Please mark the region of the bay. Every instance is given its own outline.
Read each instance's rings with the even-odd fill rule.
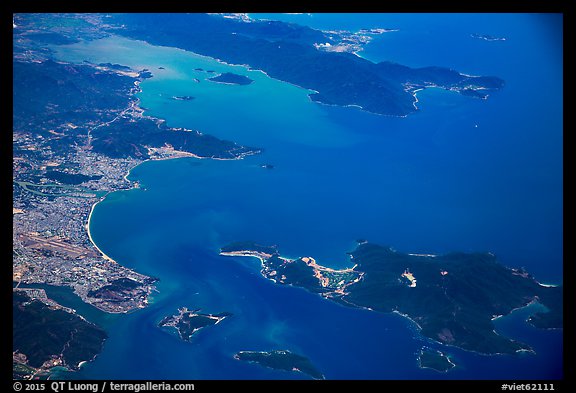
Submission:
[[[298,374],[265,369],[233,360],[234,351],[288,349],[306,356],[330,379],[561,378],[562,332],[525,328],[523,319],[512,316],[505,333],[518,332],[539,355],[488,357],[450,348],[458,367],[446,375],[418,368],[415,355],[424,342],[410,322],[402,318],[342,307],[299,289],[278,286],[260,277],[258,260],[218,257],[218,248],[233,240],[253,240],[263,244],[278,244],[283,256],[313,256],[321,264],[336,267],[351,266],[345,253],[354,249],[356,239],[362,238],[407,252],[491,251],[503,264],[514,267],[523,266],[542,282],[560,282],[562,278],[562,92],[561,56],[547,45],[561,37],[561,28],[525,15],[475,16],[442,15],[435,19],[412,15],[369,17],[370,27],[401,28],[374,40],[361,55],[374,60],[403,60],[411,66],[433,65],[456,66],[460,72],[499,76],[507,82],[504,89],[482,102],[434,88],[418,93],[420,111],[406,118],[382,117],[350,108],[329,107],[310,102],[307,90],[268,78],[265,74],[172,48],[158,47],[119,37],[55,48],[58,57],[70,61],[110,62],[151,70],[154,77],[141,83],[140,101],[147,114],[166,119],[170,126],[191,128],[240,143],[264,148],[264,154],[237,161],[214,161],[189,158],[145,163],[131,170],[129,178],[141,184],[141,189],[113,193],[95,207],[90,226],[93,239],[104,252],[122,264],[161,279],[150,307],[114,321],[103,353],[76,376],[82,378],[269,379],[306,378]],[[159,320],[183,306],[214,313],[228,311],[234,316],[199,333],[189,344],[155,327]],[[240,73],[255,80],[250,86],[235,86],[212,83],[206,70]],[[488,42],[469,37],[476,32],[507,36],[507,41]],[[173,101],[170,96],[193,95],[192,101]],[[444,44],[447,35],[454,36],[454,46]],[[262,163],[275,165],[273,170],[261,168]],[[325,17],[325,26],[339,27]]]

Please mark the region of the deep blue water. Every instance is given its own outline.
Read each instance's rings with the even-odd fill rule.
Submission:
[[[109,338],[101,355],[75,376],[82,378],[148,378],[216,379],[305,378],[297,374],[270,370],[236,361],[231,356],[239,350],[289,349],[307,356],[330,379],[533,379],[562,377],[562,332],[539,331],[523,323],[527,309],[495,322],[500,332],[533,345],[538,355],[488,357],[428,343],[450,354],[459,367],[446,374],[417,368],[416,353],[425,342],[411,323],[401,317],[341,307],[297,288],[278,286],[260,277],[257,259],[218,257],[218,247],[235,240],[254,240],[264,244],[278,244],[284,256],[312,256],[325,265],[349,266],[345,253],[353,249],[359,237],[405,252],[491,251],[503,264],[515,267],[523,266],[542,282],[562,282],[562,18],[548,15],[338,15],[284,15],[280,18],[320,28],[349,29],[380,27],[400,29],[378,37],[360,54],[373,61],[389,60],[413,66],[439,65],[454,68],[463,73],[501,76],[507,83],[504,89],[481,101],[434,89],[418,93],[420,111],[406,118],[381,117],[353,109],[324,106],[310,102],[306,91],[239,67],[232,67],[180,51],[117,38],[62,48],[57,55],[73,61],[87,60],[150,67],[155,77],[142,83],[140,97],[149,114],[167,119],[170,126],[182,126],[265,149],[264,154],[237,161],[183,159],[145,163],[131,170],[130,179],[139,181],[143,188],[111,194],[95,208],[90,227],[94,240],[104,252],[122,264],[161,279],[150,307],[123,317],[106,320]],[[155,327],[158,321],[183,306],[213,312],[232,311],[233,317],[201,332],[189,344]],[[209,67],[217,71],[230,70],[250,76],[255,82],[248,86],[217,85],[203,80],[208,76],[191,70]],[[488,42],[470,37],[471,32],[506,37],[506,41]],[[191,101],[172,101],[165,97],[190,94],[197,98]],[[273,171],[260,168],[262,162],[275,165]],[[190,82],[196,76],[202,83]]]

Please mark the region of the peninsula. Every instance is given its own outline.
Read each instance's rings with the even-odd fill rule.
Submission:
[[[47,297],[43,289],[14,289],[12,298],[13,304],[13,377],[17,379],[29,379],[49,375],[51,369],[56,366],[63,367],[71,371],[77,371],[83,362],[93,360],[99,353],[107,336],[106,332],[101,328],[87,321],[73,310],[62,306]]]
[[[478,98],[486,98],[488,94],[504,87],[504,80],[494,76],[471,76],[451,69],[433,66],[420,68],[413,68],[390,62],[374,63],[355,54],[375,35],[390,31],[395,29],[362,29],[358,32],[332,31],[322,31],[287,22],[254,20],[245,15],[181,14],[113,14],[109,21],[115,25],[111,32],[147,42],[154,45],[175,47],[218,59],[230,64],[246,65],[252,69],[263,70],[268,76],[311,90],[310,99],[319,103],[342,106],[355,106],[369,112],[384,115],[405,116],[417,110],[415,93],[425,88],[436,87]]]

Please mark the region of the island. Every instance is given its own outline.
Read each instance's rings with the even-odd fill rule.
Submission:
[[[178,314],[165,317],[158,324],[159,327],[170,327],[176,329],[180,338],[184,341],[190,342],[193,335],[205,327],[216,325],[233,314],[229,313],[209,314],[200,313],[198,309],[190,311],[185,307],[183,307],[178,310]]]
[[[171,98],[172,100],[183,101],[189,101],[194,99],[196,97],[190,96],[172,96]]]
[[[227,72],[219,75],[215,77],[209,78],[208,80],[219,83],[235,85],[247,85],[252,84],[253,80],[245,76]]]
[[[427,368],[432,369],[439,372],[447,372],[456,366],[451,360],[448,356],[440,351],[425,347],[420,350],[418,357],[418,364],[420,368]]]
[[[13,378],[18,379],[30,379],[48,376],[52,368],[58,366],[63,367],[70,371],[77,371],[83,362],[92,361],[100,352],[107,335],[104,330],[80,316],[73,310],[62,306],[47,297],[44,289],[21,288],[13,290]]]
[[[310,256],[290,259],[281,256],[276,246],[268,247],[249,242],[238,242],[222,247],[220,255],[257,257],[262,263],[261,275],[276,283],[301,287],[340,304],[379,312],[396,313],[413,321],[423,336],[440,343],[484,354],[512,354],[523,351],[534,351],[527,344],[508,338],[496,332],[492,321],[495,317],[508,314],[535,301],[542,303],[549,311],[536,313],[529,321],[538,327],[562,328],[563,287],[542,285],[523,269],[513,269],[501,265],[492,253],[469,253],[455,252],[442,255],[401,253],[389,248],[361,240],[356,249],[348,255],[354,267],[338,270],[321,266]]]
[[[507,39],[504,37],[499,37],[486,34],[480,34],[474,33],[470,35],[473,38],[481,39],[487,41],[504,41]]]
[[[309,376],[315,379],[325,379],[322,373],[317,370],[308,358],[291,352],[287,350],[274,350],[272,351],[241,351],[234,355],[235,359],[259,364],[259,365],[270,368],[280,370],[300,372]]]

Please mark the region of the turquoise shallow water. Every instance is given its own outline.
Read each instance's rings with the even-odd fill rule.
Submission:
[[[397,27],[401,30],[378,38],[365,49],[365,57],[378,61],[386,58],[412,65],[439,65],[455,67],[461,72],[501,76],[507,86],[484,102],[433,89],[418,93],[420,111],[406,118],[381,117],[349,108],[332,107],[311,103],[306,90],[268,78],[265,74],[174,49],[157,47],[117,37],[59,48],[56,55],[70,61],[112,62],[151,70],[154,77],[142,83],[141,104],[149,114],[163,118],[172,126],[189,128],[264,149],[264,154],[237,161],[183,159],[145,163],[131,170],[130,179],[139,181],[143,188],[111,194],[94,209],[90,233],[100,248],[118,262],[161,279],[150,307],[107,323],[110,337],[101,356],[74,377],[85,378],[166,378],[215,379],[304,378],[296,374],[269,370],[236,361],[231,357],[238,350],[290,349],[306,356],[329,378],[356,379],[511,378],[561,378],[562,335],[557,331],[540,331],[524,325],[522,313],[498,321],[498,328],[533,345],[539,355],[488,357],[448,348],[459,367],[446,375],[418,368],[415,355],[424,342],[410,322],[396,315],[384,315],[338,306],[297,288],[280,287],[260,277],[258,260],[217,256],[219,247],[234,240],[254,240],[264,244],[278,244],[282,254],[292,257],[311,255],[326,266],[350,266],[345,252],[353,250],[356,238],[364,238],[405,252],[492,251],[505,266],[524,266],[543,282],[562,281],[562,94],[561,59],[548,45],[561,34],[547,22],[521,15],[500,16],[487,26],[487,16],[471,15],[467,18],[445,15],[433,19],[407,15],[367,19],[372,27]],[[233,317],[201,333],[189,344],[155,327],[163,316],[174,313],[181,305],[210,312],[232,311]],[[206,80],[211,74],[194,69],[237,72],[255,80],[250,86],[221,85]],[[508,42],[490,42],[469,38],[470,32],[509,36]],[[342,28],[362,20],[331,21],[327,15],[323,23]],[[411,41],[419,49],[411,59],[403,48]],[[173,101],[170,96],[193,95],[192,101]],[[273,171],[259,167],[263,162],[275,165]],[[444,45],[448,35],[455,46]]]

